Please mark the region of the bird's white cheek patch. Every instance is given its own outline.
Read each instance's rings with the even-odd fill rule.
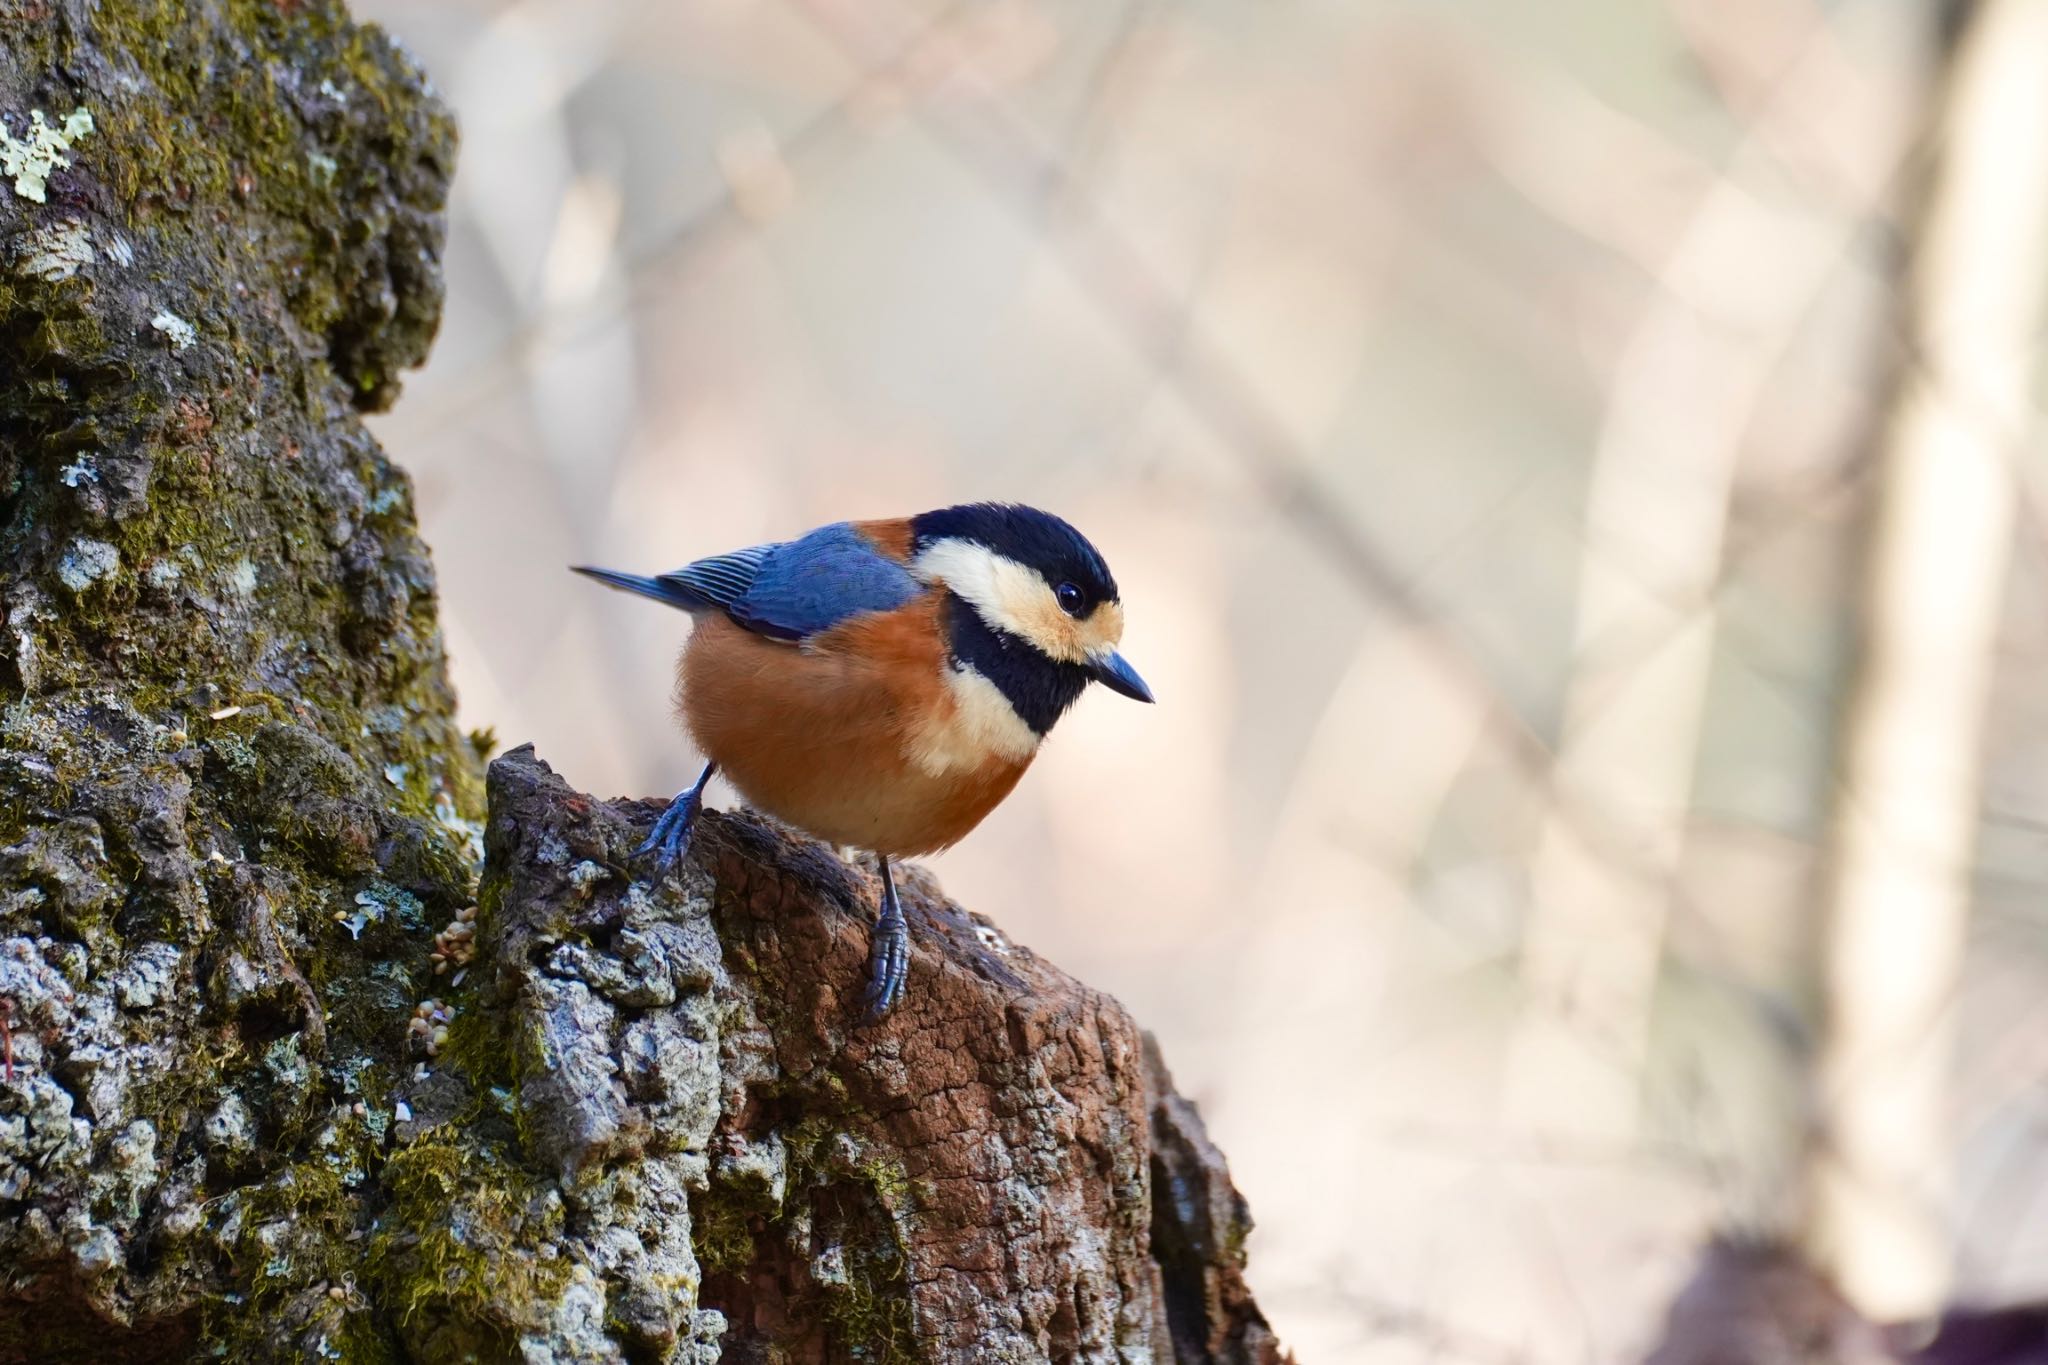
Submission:
[[[1034,755],[1041,738],[1026,724],[1000,690],[987,677],[969,666],[947,669],[946,682],[953,706],[939,709],[913,734],[909,752],[914,764],[936,777],[980,766],[992,760],[1023,761]]]
[[[1085,652],[1075,638],[1074,623],[1059,610],[1051,588],[1037,571],[970,541],[950,537],[935,543],[920,555],[915,566],[924,580],[941,582],[973,606],[987,625],[1027,640],[1050,657],[1071,662],[1081,661]]]

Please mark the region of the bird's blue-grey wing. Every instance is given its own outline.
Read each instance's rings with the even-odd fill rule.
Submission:
[[[801,641],[857,615],[898,608],[924,590],[902,563],[887,556],[850,524],[838,522],[793,541],[765,544],[699,560],[668,573],[649,578],[590,566],[575,570],[615,588],[649,597],[690,612],[724,611],[735,623],[757,634],[780,640]]]
[[[745,595],[769,557],[782,546],[770,543],[698,561],[672,572],[650,577],[592,566],[573,566],[574,571],[619,590],[643,596],[692,613],[726,609]]]
[[[798,642],[861,614],[892,610],[907,604],[925,589],[903,564],[886,556],[849,523],[838,523],[771,547],[755,567],[744,591],[724,604],[729,617],[746,629],[773,638]]]
[[[706,606],[729,609],[746,595],[758,578],[763,566],[787,543],[771,543],[751,547],[695,561],[677,570],[659,576],[658,580],[679,595],[694,598]]]

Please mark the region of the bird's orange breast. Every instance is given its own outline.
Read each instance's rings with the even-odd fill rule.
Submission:
[[[900,610],[857,617],[798,645],[762,638],[720,616],[701,617],[679,663],[680,711],[698,746],[753,805],[818,837],[888,855],[917,855],[945,847],[965,836],[1009,793],[1029,764],[1034,746],[982,714],[951,678],[939,616],[941,594],[929,593]]]

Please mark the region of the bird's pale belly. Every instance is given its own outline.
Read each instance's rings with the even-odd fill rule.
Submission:
[[[918,742],[956,706],[945,684],[936,630],[918,630],[916,622],[849,629],[802,648],[756,636],[720,616],[700,618],[679,667],[680,709],[696,743],[752,805],[818,837],[888,855],[917,855],[945,847],[965,836],[1010,792],[1029,763],[1029,754],[948,752],[946,762],[933,762],[931,744]]]

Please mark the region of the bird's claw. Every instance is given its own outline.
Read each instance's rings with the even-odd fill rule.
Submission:
[[[907,926],[899,915],[894,921],[878,921],[873,932],[869,962],[869,978],[863,993],[864,1012],[863,1023],[870,1024],[880,1021],[901,997],[907,979],[909,939]]]
[[[665,875],[679,864],[687,851],[697,815],[702,807],[699,789],[693,789],[678,796],[660,816],[646,840],[633,852],[635,862],[654,854],[653,867],[656,876]]]
[[[867,981],[863,994],[864,1013],[862,1023],[870,1025],[879,1021],[901,998],[907,981],[909,958],[909,929],[894,887],[885,867],[883,875],[884,891],[877,920],[871,934]]]

